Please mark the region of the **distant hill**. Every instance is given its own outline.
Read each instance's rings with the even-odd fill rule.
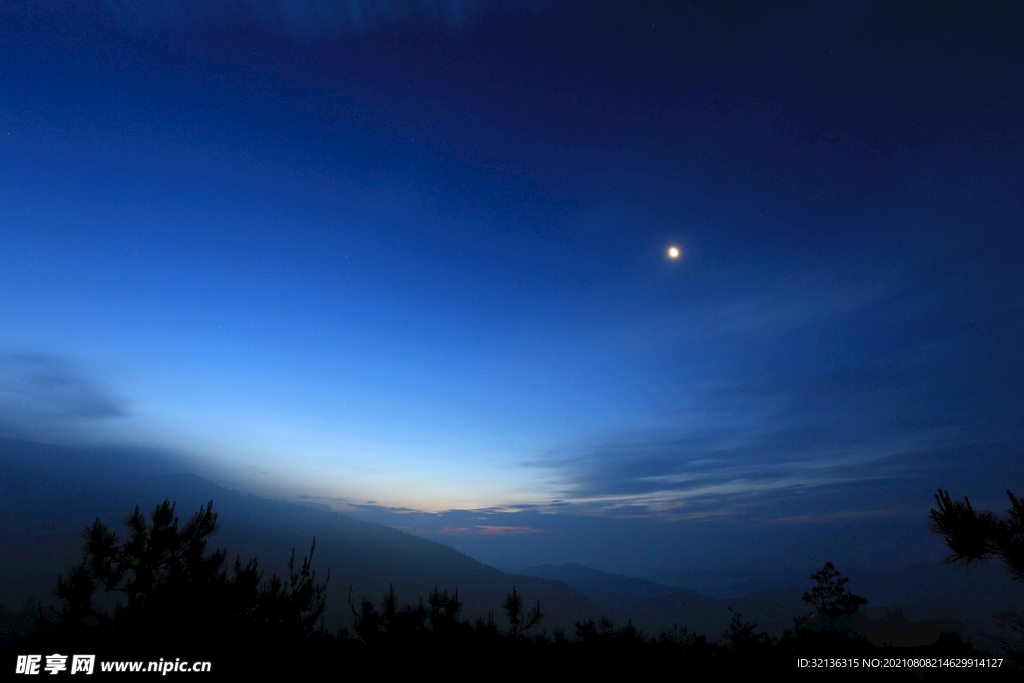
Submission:
[[[441,544],[377,524],[360,521],[325,508],[281,502],[232,491],[186,471],[186,463],[165,453],[129,447],[69,447],[0,438],[0,604],[17,611],[29,597],[51,601],[57,578],[81,560],[82,530],[98,517],[117,532],[138,503],[146,513],[165,498],[177,501],[177,514],[185,520],[212,498],[220,527],[212,539],[213,547],[227,549],[229,559],[257,557],[265,571],[284,575],[293,547],[300,562],[315,536],[318,543],[313,565],[321,579],[331,570],[328,588],[328,625],[333,628],[349,623],[348,590],[357,602],[365,597],[378,602],[392,583],[401,602],[417,602],[433,589],[458,590],[467,618],[493,616],[503,626],[502,602],[514,584],[529,606],[538,600],[547,616],[541,627],[547,630],[564,629],[571,637],[575,622],[607,616],[620,627],[629,620],[652,636],[677,624],[717,640],[730,620],[729,607],[770,633],[779,634],[809,608],[800,598],[810,587],[809,575],[819,567],[807,567],[802,584],[775,585],[755,577],[745,586],[758,589],[723,601],[683,588],[573,565],[529,567],[520,574],[506,574]],[[929,635],[961,624],[967,637],[997,630],[993,616],[1008,611],[1024,612],[1023,587],[1014,583],[1000,565],[983,567],[966,574],[952,567],[929,563],[886,572],[839,567],[851,579],[850,588],[868,599],[868,618]]]
[[[82,530],[98,517],[114,530],[124,533],[122,523],[138,503],[147,514],[165,498],[177,502],[176,512],[183,522],[211,499],[220,524],[211,546],[228,550],[228,559],[257,557],[267,573],[287,574],[287,562],[294,547],[299,564],[315,536],[317,545],[313,565],[319,579],[330,573],[328,588],[328,625],[335,628],[350,622],[349,589],[356,603],[365,596],[377,603],[393,583],[400,601],[416,603],[434,588],[459,592],[466,618],[491,615],[504,627],[501,604],[514,585],[530,606],[539,600],[546,617],[541,626],[549,631],[560,627],[571,633],[575,620],[600,617],[600,610],[583,595],[554,580],[508,574],[481,563],[446,546],[381,525],[358,521],[331,510],[276,501],[232,491],[193,474],[174,473],[184,465],[163,454],[123,447],[97,448],[59,446],[0,438],[0,498],[4,506],[0,528],[0,603],[16,609],[31,597],[51,600],[56,580],[82,559]]]
[[[531,566],[516,573],[561,581],[597,601],[599,597],[609,602],[640,599],[667,595],[680,591],[680,588],[619,574],[612,574],[577,564],[570,563],[557,566],[549,564]]]
[[[931,643],[945,630],[955,630],[978,643],[998,650],[996,642],[985,635],[998,633],[1009,634],[997,624],[996,614],[1021,608],[1023,591],[1000,566],[981,567],[969,574],[941,564],[921,564],[890,572],[859,570],[851,573],[850,589],[870,600],[861,619],[865,632],[880,643],[907,645]],[[677,625],[705,635],[712,640],[718,639],[729,624],[733,611],[740,613],[744,621],[757,623],[759,629],[777,636],[794,625],[794,617],[809,614],[809,607],[802,599],[803,592],[812,588],[809,578],[802,587],[789,586],[762,587],[735,598],[715,599],[693,591],[628,576],[612,574],[577,564],[541,565],[524,568],[520,573],[561,581],[582,593],[604,610],[617,626],[630,621],[649,635],[656,635]],[[764,586],[762,579],[751,579],[750,586]]]
[[[629,622],[651,635],[656,635],[677,625],[706,635],[714,641],[727,625],[731,616],[724,602],[693,591],[628,576],[613,574],[576,564],[565,564],[558,566],[548,564],[529,567],[518,573],[561,581],[580,592],[599,606],[618,627]]]

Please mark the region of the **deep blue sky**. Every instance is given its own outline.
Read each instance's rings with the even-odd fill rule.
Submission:
[[[408,1],[108,2],[1,3],[3,72],[0,120],[0,413],[5,434],[46,441],[145,444],[184,454],[206,475],[258,493],[323,503],[439,539],[507,569],[537,561],[575,561],[652,576],[740,563],[854,561],[889,567],[942,553],[924,527],[936,487],[1003,509],[1005,488],[1021,488],[1024,320],[1022,10],[1017,3],[719,3],[412,0]]]

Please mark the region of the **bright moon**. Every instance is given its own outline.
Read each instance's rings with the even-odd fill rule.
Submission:
[[[670,259],[678,259],[681,253],[679,248],[675,246],[670,246],[667,253]]]

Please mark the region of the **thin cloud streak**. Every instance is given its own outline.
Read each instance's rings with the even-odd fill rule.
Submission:
[[[514,0],[501,5],[473,0],[244,0],[227,4],[202,0],[106,0],[97,6],[124,29],[135,32],[160,30],[185,27],[234,26],[252,24],[272,34],[284,35],[296,40],[316,40],[335,39],[413,20],[433,21],[439,29],[451,32],[461,31],[482,14],[499,7],[505,10],[544,8],[551,3],[541,0]]]
[[[861,297],[848,286],[823,298],[812,289],[802,299],[766,288],[758,298],[764,310],[753,316],[751,300],[740,294],[734,304],[719,296],[700,327],[690,322],[705,305],[692,307],[685,323],[675,323],[686,333],[661,335],[677,344],[680,385],[677,410],[667,411],[657,428],[627,432],[551,450],[522,464],[546,472],[550,494],[596,514],[689,514],[696,504],[702,513],[726,511],[741,498],[757,500],[774,491],[804,491],[828,486],[929,479],[936,471],[926,455],[945,447],[968,447],[982,443],[998,444],[1014,435],[1010,406],[1022,406],[1021,367],[1008,347],[1010,338],[1024,339],[1021,291],[1002,288],[1000,275],[981,288],[980,270],[1005,274],[1006,258],[994,237],[954,254],[942,248],[917,258],[928,265],[929,279],[911,272],[890,281],[883,292]],[[696,349],[729,347],[729,365]],[[998,456],[990,449],[976,455],[979,463]],[[964,292],[955,283],[970,282],[978,291]],[[727,323],[735,318],[747,322],[738,328]],[[672,345],[662,343],[667,357]]]
[[[30,417],[63,420],[99,420],[126,416],[128,412],[126,404],[115,396],[99,382],[90,378],[70,360],[50,354],[27,352],[9,352],[0,354],[0,405],[5,413]]]
[[[492,536],[516,536],[521,535],[551,533],[550,530],[527,527],[515,526],[481,525],[470,527],[444,527],[434,533],[445,535],[469,535]]]

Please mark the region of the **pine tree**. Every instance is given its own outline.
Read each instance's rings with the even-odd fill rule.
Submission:
[[[963,500],[953,500],[948,492],[940,489],[935,496],[937,507],[930,511],[930,529],[943,537],[952,554],[945,560],[951,564],[958,564],[966,569],[995,557],[1002,558],[1005,568],[1017,581],[1024,582],[1024,500],[1017,498],[1010,490],[1006,492],[1011,506],[1005,519],[989,511],[975,511],[966,496]],[[1017,635],[1011,639],[1003,639],[1007,654],[1019,664],[1024,665],[1024,617],[1014,611],[999,615],[1000,621]]]
[[[1001,557],[1006,568],[1016,580],[1024,582],[1024,500],[1016,498],[1011,491],[1006,491],[1011,506],[1005,519],[987,511],[975,511],[966,496],[963,500],[952,500],[949,492],[940,489],[935,496],[937,507],[930,511],[930,529],[943,537],[952,554],[946,560],[950,563],[957,563],[966,568],[994,557]]]
[[[266,582],[255,558],[244,565],[237,559],[231,577],[225,566],[226,553],[222,550],[207,552],[207,541],[217,529],[217,515],[212,511],[212,500],[183,525],[175,515],[175,504],[166,500],[155,508],[148,521],[138,506],[125,522],[129,535],[123,541],[97,518],[85,532],[84,560],[66,578],[59,577],[56,594],[63,603],[55,630],[64,636],[94,642],[147,643],[151,646],[208,642],[232,636],[238,638],[302,638],[312,633],[324,613],[326,581],[317,582],[311,564],[315,543],[297,571],[293,549],[287,580],[274,576]],[[113,607],[101,605],[96,592],[121,596]]]
[[[858,611],[861,605],[868,603],[866,599],[852,593],[846,586],[850,579],[841,574],[831,562],[827,562],[821,570],[812,574],[810,578],[815,581],[815,585],[810,592],[804,592],[803,600],[815,607],[816,611],[832,617],[852,614]]]
[[[536,606],[528,611],[524,611],[523,600],[517,591],[514,585],[513,590],[506,598],[502,605],[510,624],[510,637],[516,639],[526,634],[530,628],[540,623],[543,619],[544,615],[540,608],[538,599]]]

